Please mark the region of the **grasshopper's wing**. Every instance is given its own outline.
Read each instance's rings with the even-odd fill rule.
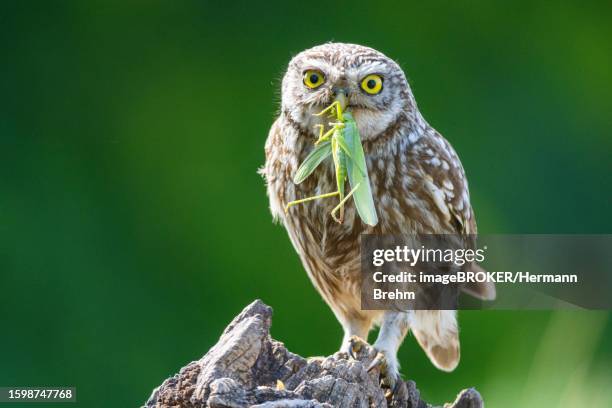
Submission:
[[[355,205],[358,213],[363,222],[371,226],[375,226],[378,222],[378,220],[368,175],[365,157],[358,130],[354,119],[350,113],[344,113],[345,121],[344,136],[351,158],[347,158],[347,169],[349,181],[352,188],[358,187],[353,194]]]
[[[298,169],[294,177],[294,183],[299,184],[307,178],[318,166],[321,162],[331,154],[331,144],[328,140],[316,146],[313,150],[305,159]]]

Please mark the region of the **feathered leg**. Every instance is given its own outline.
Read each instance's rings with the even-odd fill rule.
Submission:
[[[347,318],[345,319],[339,319],[344,330],[344,334],[340,350],[341,351],[353,356],[353,349],[354,340],[352,339],[358,338],[367,343],[368,334],[372,325],[371,320],[365,320],[354,318]]]
[[[379,353],[368,369],[369,370],[379,366],[382,375],[383,383],[393,390],[397,382],[400,378],[399,369],[399,363],[397,357],[397,352],[408,330],[408,312],[385,311],[382,323],[376,342],[372,345]]]

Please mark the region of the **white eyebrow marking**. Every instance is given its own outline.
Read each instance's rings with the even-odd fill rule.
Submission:
[[[387,72],[387,69],[385,64],[381,62],[372,62],[359,67],[355,70],[355,74],[360,78],[362,78],[370,74],[379,74],[384,77]]]
[[[304,62],[303,67],[303,71],[312,70],[318,70],[323,72],[324,73],[328,73],[332,67],[331,68],[330,64],[323,60],[315,59],[311,59]]]

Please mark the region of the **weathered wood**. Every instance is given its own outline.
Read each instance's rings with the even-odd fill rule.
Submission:
[[[258,300],[245,308],[227,327],[216,344],[199,360],[190,363],[155,389],[146,404],[146,408],[184,407],[237,408],[249,407],[268,408],[394,407],[411,408],[427,408],[431,406],[422,401],[415,383],[411,381],[401,381],[391,401],[386,401],[385,392],[379,385],[377,370],[367,373],[366,369],[376,354],[371,347],[362,348],[358,353],[356,360],[340,352],[328,357],[304,358],[288,351],[283,344],[271,338],[269,331],[273,309]],[[445,404],[445,408],[483,408],[482,398],[474,388],[460,392],[453,404]]]

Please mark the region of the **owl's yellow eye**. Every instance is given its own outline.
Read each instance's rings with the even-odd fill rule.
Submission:
[[[314,89],[318,87],[323,84],[325,80],[325,76],[321,72],[317,70],[307,70],[304,74],[304,84],[309,88]]]
[[[383,82],[382,77],[376,74],[372,74],[367,76],[362,80],[361,85],[362,89],[369,94],[373,95],[377,94],[382,90]]]

